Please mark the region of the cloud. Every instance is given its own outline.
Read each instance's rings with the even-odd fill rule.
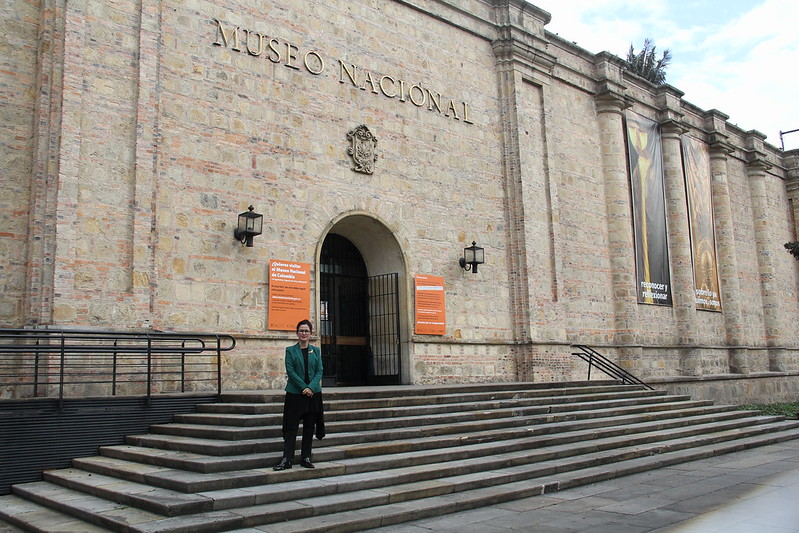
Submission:
[[[730,0],[715,2],[692,0],[662,0],[645,3],[629,0],[543,0],[532,3],[553,14],[548,29],[594,53],[606,51],[625,57],[631,42],[639,48],[645,37],[652,38],[658,50],[670,49],[674,58],[667,72],[667,82],[684,92],[686,100],[704,109],[717,109],[730,116],[729,122],[745,130],[755,129],[767,135],[770,143],[779,146],[779,132],[799,128],[799,109],[795,95],[799,94],[799,76],[794,72],[799,61],[799,3],[794,0],[765,0],[754,6],[750,0]],[[799,132],[784,136],[786,149],[799,148]]]
[[[730,20],[716,31],[693,45],[693,57],[685,58],[679,65],[676,60],[668,80],[686,93],[684,98],[703,108],[716,108],[729,115],[731,122],[746,130],[755,129],[766,134],[769,142],[779,147],[779,132],[799,128],[799,115],[795,97],[799,92],[799,79],[793,70],[799,62],[799,35],[794,28],[799,21],[799,3],[770,0]],[[799,147],[799,138],[785,136],[786,148]]]

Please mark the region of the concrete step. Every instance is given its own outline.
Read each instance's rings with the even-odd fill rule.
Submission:
[[[653,391],[630,385],[607,385],[598,385],[549,389],[545,388],[527,389],[492,390],[481,392],[471,392],[467,390],[456,393],[433,395],[427,394],[423,395],[387,396],[352,399],[341,399],[344,395],[338,392],[325,392],[325,409],[329,412],[356,409],[390,408],[418,406],[428,406],[434,403],[438,404],[504,400],[504,399],[564,396],[575,394],[585,395],[599,393],[642,391],[645,394],[666,394],[661,391]],[[198,404],[197,413],[263,414],[282,414],[283,395],[273,397],[275,401],[263,402],[230,402],[206,404]]]
[[[721,412],[733,410],[730,406],[714,406],[708,401],[677,401],[666,404],[650,405],[633,404],[612,409],[596,409],[580,410],[581,405],[575,405],[576,410],[524,416],[520,412],[513,411],[503,418],[487,418],[482,415],[471,421],[439,419],[444,423],[416,426],[409,422],[404,426],[365,432],[359,431],[357,426],[337,424],[331,424],[322,445],[340,445],[358,442],[368,442],[392,440],[419,434],[441,434],[463,431],[482,432],[500,428],[524,427],[532,424],[561,422],[574,424],[581,423],[593,426],[603,426],[605,417],[639,413],[646,416],[680,416],[684,413],[692,413],[694,409],[706,409],[710,412]],[[282,447],[282,437],[234,440],[214,438],[213,432],[204,432],[209,437],[182,436],[178,430],[172,432],[130,436],[125,441],[131,445],[219,456],[224,456],[279,451]]]
[[[357,433],[339,434],[316,444],[315,457],[317,461],[330,461],[348,457],[387,454],[416,449],[451,447],[488,440],[500,441],[524,436],[543,435],[557,432],[561,438],[580,438],[588,429],[596,434],[606,426],[613,426],[603,432],[627,432],[636,427],[640,428],[654,426],[665,428],[704,422],[744,418],[751,415],[739,410],[710,410],[706,408],[696,408],[671,411],[657,411],[650,413],[594,419],[587,424],[581,421],[565,422],[544,422],[542,417],[529,419],[528,423],[520,427],[469,427],[446,425],[429,432],[421,432],[415,428],[406,428],[385,437],[364,442]],[[262,453],[221,456],[128,445],[100,447],[100,455],[145,464],[204,473],[272,467],[282,451],[282,439],[263,440]],[[578,437],[565,437],[560,434],[573,431]]]
[[[697,420],[695,424],[681,424],[670,427],[660,424],[615,427],[605,431],[587,430],[566,435],[560,433],[544,437],[533,434],[514,439],[498,440],[489,438],[448,446],[452,442],[432,441],[430,446],[422,446],[403,451],[402,447],[389,454],[371,454],[366,450],[359,450],[351,457],[345,451],[333,450],[332,456],[325,457],[318,451],[314,459],[319,469],[324,469],[326,475],[384,471],[409,466],[429,465],[434,463],[447,464],[468,458],[484,458],[485,464],[504,454],[526,451],[540,459],[541,454],[553,450],[563,453],[577,454],[596,447],[613,447],[623,442],[645,445],[665,439],[688,438],[698,435],[709,435],[736,429],[750,432],[775,421],[774,417],[749,417],[720,421],[707,421]],[[270,483],[282,479],[283,472],[272,472],[271,467],[279,457],[275,457],[265,468],[209,473],[200,473],[148,465],[109,457],[98,456],[74,460],[75,468],[124,480],[147,484],[157,487],[187,493],[233,489]],[[58,471],[46,472],[46,479],[54,479]],[[295,475],[306,476],[304,469],[296,469]]]
[[[502,418],[579,410],[584,411],[595,409],[598,417],[609,410],[629,406],[633,406],[642,409],[667,409],[670,402],[689,400],[687,396],[658,396],[612,398],[591,400],[585,402],[573,401],[562,403],[544,403],[527,406],[486,406],[482,404],[457,410],[405,416],[398,412],[384,417],[366,417],[364,413],[354,420],[336,421],[325,412],[325,423],[328,433],[355,431],[383,431],[393,428],[448,423],[457,423],[494,418]],[[149,429],[153,433],[231,440],[261,439],[281,437],[282,433],[278,419],[271,419],[271,425],[242,426],[238,425],[218,425],[178,422],[167,424],[154,424]]]
[[[167,517],[145,511],[141,509],[120,504],[113,501],[101,498],[44,481],[17,485],[13,486],[13,494],[54,511],[100,527],[114,531],[123,531],[137,524],[162,520]],[[21,525],[26,530],[27,525]]]
[[[632,390],[626,389],[608,392],[574,393],[555,396],[549,395],[528,396],[507,394],[507,398],[487,398],[477,401],[456,401],[452,398],[446,402],[437,401],[431,402],[431,397],[409,397],[429,400],[429,402],[411,405],[387,405],[392,402],[373,400],[368,401],[373,406],[367,407],[353,405],[362,401],[344,402],[350,407],[342,407],[335,401],[325,401],[326,423],[341,421],[366,420],[379,418],[439,415],[445,413],[462,412],[574,403],[602,402],[611,399],[629,399],[654,396],[664,397],[663,392],[646,390]],[[277,424],[282,422],[282,404],[279,411],[262,414],[223,413],[197,413],[175,415],[175,423],[250,427]]]
[[[21,528],[25,531],[32,531],[46,533],[108,533],[111,529],[104,528],[63,513],[32,501],[15,495],[0,496],[0,509],[5,520],[12,525]]]
[[[484,392],[493,393],[500,393],[504,391],[514,391],[520,393],[527,391],[543,390],[552,391],[560,389],[604,386],[642,389],[639,385],[622,385],[616,380],[590,380],[588,381],[554,382],[496,382],[469,384],[442,384],[422,386],[408,385],[380,387],[333,387],[325,389],[324,395],[326,399],[335,400],[367,400],[383,398],[400,398],[412,396],[431,396],[469,394]],[[256,403],[283,402],[284,391],[247,391],[223,392],[220,396],[220,401],[226,403]]]

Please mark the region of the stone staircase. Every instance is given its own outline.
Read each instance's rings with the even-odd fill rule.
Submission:
[[[313,470],[298,468],[275,473],[271,468],[280,457],[282,395],[281,391],[225,393],[219,403],[199,405],[197,414],[177,415],[173,423],[152,426],[149,434],[128,437],[125,445],[101,447],[99,456],[74,460],[72,468],[44,472],[44,481],[14,486],[12,495],[0,497],[0,518],[28,531],[113,532],[302,532],[359,531],[545,493],[669,465],[799,437],[799,422],[773,417],[614,382],[591,382],[458,385],[325,390],[327,438],[315,442]]]

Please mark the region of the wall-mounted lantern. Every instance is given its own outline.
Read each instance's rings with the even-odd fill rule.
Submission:
[[[238,215],[238,225],[234,232],[234,238],[249,247],[253,247],[253,237],[262,234],[263,215],[254,212],[254,207],[250,205],[247,212],[242,213]]]
[[[473,273],[477,273],[479,265],[484,263],[484,249],[477,246],[475,241],[473,241],[472,246],[464,248],[463,257],[459,258],[459,263],[462,268],[467,271],[472,271]]]

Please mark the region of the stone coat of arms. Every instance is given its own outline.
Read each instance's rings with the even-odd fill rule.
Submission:
[[[374,164],[377,160],[377,138],[372,135],[367,126],[361,125],[347,133],[347,138],[351,144],[347,151],[353,160],[353,165],[352,170],[358,172],[368,174],[373,174],[374,170]]]

